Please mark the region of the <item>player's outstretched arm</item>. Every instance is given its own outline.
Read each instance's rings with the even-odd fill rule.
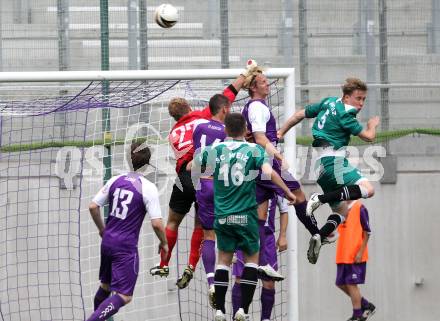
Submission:
[[[268,154],[269,155],[274,157],[280,161],[283,161],[283,157],[282,155],[277,149],[269,140],[266,135],[265,132],[254,132],[253,135],[255,143],[263,147]]]
[[[279,130],[278,133],[278,137],[279,139],[283,138],[286,133],[294,126],[301,122],[305,117],[305,109],[301,109],[301,110],[295,112],[283,125]]]
[[[271,177],[272,182],[274,183],[282,189],[285,194],[285,198],[288,200],[290,205],[294,204],[296,201],[296,197],[290,190],[276,171],[274,171],[269,163],[264,163],[261,168],[263,173],[266,175],[270,175]]]
[[[376,116],[372,118],[367,122],[367,128],[361,131],[358,135],[358,137],[367,142],[372,142],[375,140],[376,136],[376,129],[380,122],[380,120],[378,116]]]
[[[96,226],[97,226],[99,233],[100,236],[102,237],[105,227],[104,221],[103,220],[101,216],[100,209],[99,205],[98,205],[92,201],[89,206],[89,211]]]
[[[159,252],[164,260],[165,259],[166,259],[169,250],[168,248],[168,244],[162,219],[161,218],[151,219],[151,225],[156,235],[160,242],[159,247]]]

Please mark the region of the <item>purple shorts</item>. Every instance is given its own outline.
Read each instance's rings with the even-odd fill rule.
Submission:
[[[256,200],[258,204],[259,204],[274,197],[276,194],[283,197],[284,193],[281,188],[280,188],[270,180],[270,177],[261,178],[261,175],[256,181]],[[283,171],[281,174],[281,169],[278,161],[274,160],[272,168],[280,175],[284,182],[288,187],[291,191],[296,190],[300,188],[300,183],[287,171]]]
[[[357,284],[364,284],[366,275],[366,262],[361,263],[347,264],[337,264],[337,268],[336,285]]]
[[[198,209],[197,213],[201,222],[203,229],[208,230],[212,230],[213,228],[215,216],[214,211],[214,194],[213,179],[200,178],[200,188],[196,192],[196,198],[198,205]]]
[[[274,233],[267,233],[266,236],[266,242],[265,251],[264,255],[266,256],[267,263],[271,265],[275,270],[278,270],[276,243],[276,242]],[[236,256],[237,260],[233,265],[233,275],[237,277],[241,277],[244,267],[244,256],[241,250],[236,251]]]
[[[110,284],[111,290],[124,295],[132,296],[133,294],[139,271],[139,258],[137,249],[133,250],[128,250],[114,249],[101,245],[101,263],[99,273],[99,278],[102,283]]]

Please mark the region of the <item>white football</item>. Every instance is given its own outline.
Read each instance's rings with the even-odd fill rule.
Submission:
[[[165,28],[170,28],[176,24],[178,20],[179,17],[177,9],[172,5],[170,4],[163,4],[159,6],[158,6],[155,11],[154,18],[155,21],[160,27]]]

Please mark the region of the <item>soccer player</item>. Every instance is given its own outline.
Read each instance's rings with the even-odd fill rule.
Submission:
[[[278,195],[270,200],[269,199],[268,219],[265,226],[266,230],[266,242],[265,253],[260,253],[260,257],[266,254],[266,260],[276,272],[278,270],[277,251],[281,252],[287,249],[287,239],[286,237],[288,218],[287,200]],[[260,298],[261,304],[261,321],[269,321],[275,301],[275,281],[263,274],[260,276],[263,284]],[[235,277],[235,282],[232,291],[232,299],[233,313],[234,315],[239,308],[241,299],[240,282],[241,276],[243,272],[244,264],[243,255],[241,251],[237,251],[236,256],[236,260],[233,266],[233,274]],[[279,240],[275,241],[275,220],[276,206],[278,206],[280,213],[280,229],[278,239]]]
[[[346,157],[346,148],[352,134],[367,142],[375,141],[376,129],[379,123],[379,117],[374,117],[369,120],[365,129],[356,118],[357,113],[363,108],[367,93],[367,84],[356,78],[348,78],[342,88],[342,97],[326,97],[319,103],[309,105],[293,114],[279,131],[279,137],[283,136],[288,130],[306,118],[315,118],[312,130],[314,140],[312,146],[318,149],[318,158],[315,168],[320,170],[317,182],[325,193],[320,195],[316,193],[311,195],[307,208],[307,214],[311,215],[321,204],[328,203],[333,212],[328,218],[326,224],[310,240],[307,256],[311,264],[315,264],[318,258],[322,242],[325,238],[331,234],[344,219],[347,213],[347,207],[346,200],[355,200],[361,198],[368,198],[374,196],[374,187],[366,178],[362,176],[359,170],[351,166]]]
[[[191,173],[186,167],[193,158],[194,150],[192,139],[194,129],[198,124],[211,118],[211,113],[208,105],[205,109],[198,111],[193,111],[187,101],[183,98],[174,98],[170,102],[168,107],[169,113],[176,121],[169,135],[169,141],[175,154],[177,178],[173,188],[169,203],[169,212],[166,227],[166,235],[169,246],[168,256],[161,260],[160,264],[150,269],[151,275],[168,276],[169,272],[168,266],[172,252],[178,237],[178,228],[186,214],[188,213],[192,205],[196,201],[195,194],[195,190],[191,180]],[[203,237],[203,231],[197,215],[195,217],[195,224],[191,239],[190,253],[188,265],[184,270],[183,274],[178,280],[176,285],[181,289],[186,287],[192,278],[195,268],[200,256],[200,248]],[[232,103],[245,80],[253,71],[257,66],[256,62],[250,59],[247,63],[246,69],[238,76],[236,80],[222,92]],[[195,206],[197,212],[197,203]]]
[[[214,221],[214,195],[213,178],[211,174],[207,176],[202,174],[200,178],[200,185],[196,189],[196,198],[198,205],[198,210],[197,214],[203,228],[204,236],[201,249],[201,254],[209,287],[208,294],[211,307],[215,308],[215,292],[214,283],[215,261],[215,233],[213,229]],[[221,142],[227,137],[224,128],[224,119],[230,110],[231,104],[230,100],[225,96],[221,94],[216,94],[209,100],[209,106],[212,117],[208,122],[200,124],[194,129],[193,136],[193,143],[195,151],[195,155],[201,153],[206,146]]]
[[[267,78],[262,73],[255,76],[251,77],[249,85],[249,94],[251,99],[245,106],[242,112],[246,119],[248,131],[252,133],[254,141],[265,149],[273,160],[272,167],[283,179],[286,184],[296,197],[295,210],[298,218],[312,235],[320,233],[313,216],[307,216],[306,211],[307,203],[305,195],[301,189],[300,185],[287,170],[283,170],[287,164],[282,155],[277,148],[278,141],[277,132],[276,121],[266,100],[270,91],[270,87]],[[257,197],[259,218],[260,236],[262,246],[265,246],[264,237],[265,239],[265,224],[267,216],[268,200],[272,198],[274,193],[283,196],[283,191],[274,185],[269,179],[262,177],[257,182]],[[265,267],[267,263],[263,259],[261,263]]]
[[[349,211],[346,220],[338,226],[339,238],[337,243],[336,256],[337,271],[336,282],[336,286],[342,290],[351,300],[353,308],[353,312],[352,317],[347,321],[364,321],[374,314],[376,309],[374,305],[366,300],[361,294],[358,285],[365,284],[366,268],[368,257],[368,247],[367,245],[371,231],[369,223],[368,211],[360,201],[353,201],[348,204]]]
[[[160,242],[159,247],[162,256],[167,256],[168,246],[163,225],[157,187],[139,173],[149,162],[151,154],[149,148],[138,143],[132,143],[131,148],[131,158],[133,171],[111,178],[93,199],[89,206],[90,213],[102,239],[101,246],[101,261],[99,273],[101,284],[94,298],[94,312],[87,321],[105,320],[117,313],[120,308],[131,301],[139,270],[138,240],[142,223],[146,214],[148,213],[152,227]],[[109,214],[105,226],[100,214],[100,208],[109,203]]]
[[[259,234],[257,208],[255,193],[255,179],[260,169],[274,181],[285,193],[285,197],[293,203],[296,199],[279,176],[271,167],[268,162],[267,155],[261,146],[245,142],[244,137],[246,130],[246,121],[240,113],[231,113],[225,117],[225,129],[228,137],[224,142],[206,147],[203,153],[196,158],[196,166],[199,162],[201,167],[212,172],[214,179],[214,195],[215,217],[214,228],[217,239],[218,257],[218,264],[214,275],[216,310],[215,321],[226,321],[225,312],[225,300],[229,279],[229,270],[234,252],[238,249],[242,250],[244,254],[245,265],[241,280],[241,304],[233,319],[237,321],[249,320],[248,311],[257,283],[257,274],[259,246]]]

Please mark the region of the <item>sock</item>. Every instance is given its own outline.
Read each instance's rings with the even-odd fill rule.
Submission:
[[[243,272],[240,284],[241,290],[241,307],[247,315],[248,313],[249,307],[252,302],[255,290],[258,280],[257,273],[258,275],[257,269],[258,265],[251,263],[246,263]]]
[[[263,287],[262,289],[261,296],[261,309],[262,307],[261,316],[261,320],[270,320],[272,310],[274,305],[275,299],[275,289],[267,289]]]
[[[321,237],[321,241],[328,236],[334,231],[335,231],[338,226],[344,219],[342,216],[336,213],[332,213],[328,218],[326,223],[324,225],[319,232],[319,233]]]
[[[344,186],[334,191],[333,191],[317,196],[321,203],[325,203],[342,201],[349,200],[356,200],[360,198],[368,198],[368,194],[367,190],[363,187],[358,185],[352,185],[348,186]]]
[[[203,240],[203,229],[201,228],[195,228],[193,231],[191,239],[190,253],[189,260],[189,265],[190,265],[195,269],[199,260],[200,256],[201,245]]]
[[[233,314],[231,315],[235,316],[235,314],[238,310],[240,308],[241,302],[241,288],[239,283],[235,282],[233,287],[232,290],[232,300]]]
[[[102,302],[110,296],[111,292],[109,291],[107,291],[100,286],[97,291],[94,298],[94,311],[97,310],[97,309]]]
[[[169,265],[169,263],[172,253],[172,251],[176,243],[178,235],[178,231],[176,229],[176,231],[166,228],[165,227],[165,232],[168,244],[169,250],[168,257],[167,255],[166,261],[161,260],[160,265],[160,267],[167,266]]]
[[[302,202],[304,203],[296,204],[294,205],[297,217],[306,228],[312,236],[319,233],[319,229],[318,229],[316,220],[312,213],[312,216],[307,216],[306,213],[307,201]]]
[[[229,280],[229,268],[225,266],[219,265],[218,265],[216,270],[215,273],[214,279],[215,291],[215,300],[217,309],[221,310],[224,313],[226,313],[225,308],[225,298],[227,291]]]
[[[353,317],[361,317],[362,315],[362,309],[353,309]]]
[[[265,252],[266,240],[265,242],[266,236],[265,225],[266,221],[264,220],[260,220],[259,218],[258,223],[259,227],[260,247],[259,254],[260,252],[259,259],[259,265],[262,266],[266,265],[267,263]]]
[[[369,303],[363,296],[361,299],[361,306],[363,310],[367,308],[368,308],[369,304]]]
[[[201,254],[204,267],[207,278],[208,284],[210,286],[214,283],[215,263],[216,263],[215,248],[215,241],[213,240],[204,240],[202,244],[202,249]]]
[[[121,296],[117,294],[116,294],[112,296],[103,301],[99,306],[89,318],[87,321],[97,321],[106,320],[118,312],[121,307],[125,305],[125,303]]]

